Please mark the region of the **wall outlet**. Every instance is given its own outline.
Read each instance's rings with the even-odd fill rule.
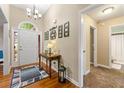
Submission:
[[[56,62],[53,62],[53,64],[56,64]]]

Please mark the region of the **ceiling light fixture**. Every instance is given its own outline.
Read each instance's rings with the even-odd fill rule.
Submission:
[[[115,7],[107,7],[109,8],[105,8],[102,12],[105,14],[109,14],[112,13],[112,12],[114,8]]]
[[[27,13],[27,16],[30,18],[34,18],[36,20],[37,19],[41,19],[42,16],[39,12],[35,5],[33,5],[33,9],[28,8],[26,9]]]

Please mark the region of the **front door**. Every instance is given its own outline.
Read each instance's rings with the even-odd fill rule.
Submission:
[[[34,63],[38,61],[38,36],[37,32],[30,31],[20,30],[19,31],[19,64],[22,65],[30,64]]]

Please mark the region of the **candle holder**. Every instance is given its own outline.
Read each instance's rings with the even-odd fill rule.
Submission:
[[[58,69],[58,81],[61,83],[65,83],[66,81],[66,69],[62,64]]]

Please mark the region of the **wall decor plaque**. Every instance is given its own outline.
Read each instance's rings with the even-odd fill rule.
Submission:
[[[49,31],[46,31],[44,34],[44,38],[45,40],[49,40]]]
[[[58,38],[62,38],[63,36],[63,25],[59,25],[61,26],[58,26]]]
[[[50,29],[50,38],[51,40],[56,39],[56,30],[57,26],[53,27]]]
[[[69,21],[65,23],[64,26],[64,37],[69,37],[69,34],[70,30],[69,32],[70,28],[70,24]]]

